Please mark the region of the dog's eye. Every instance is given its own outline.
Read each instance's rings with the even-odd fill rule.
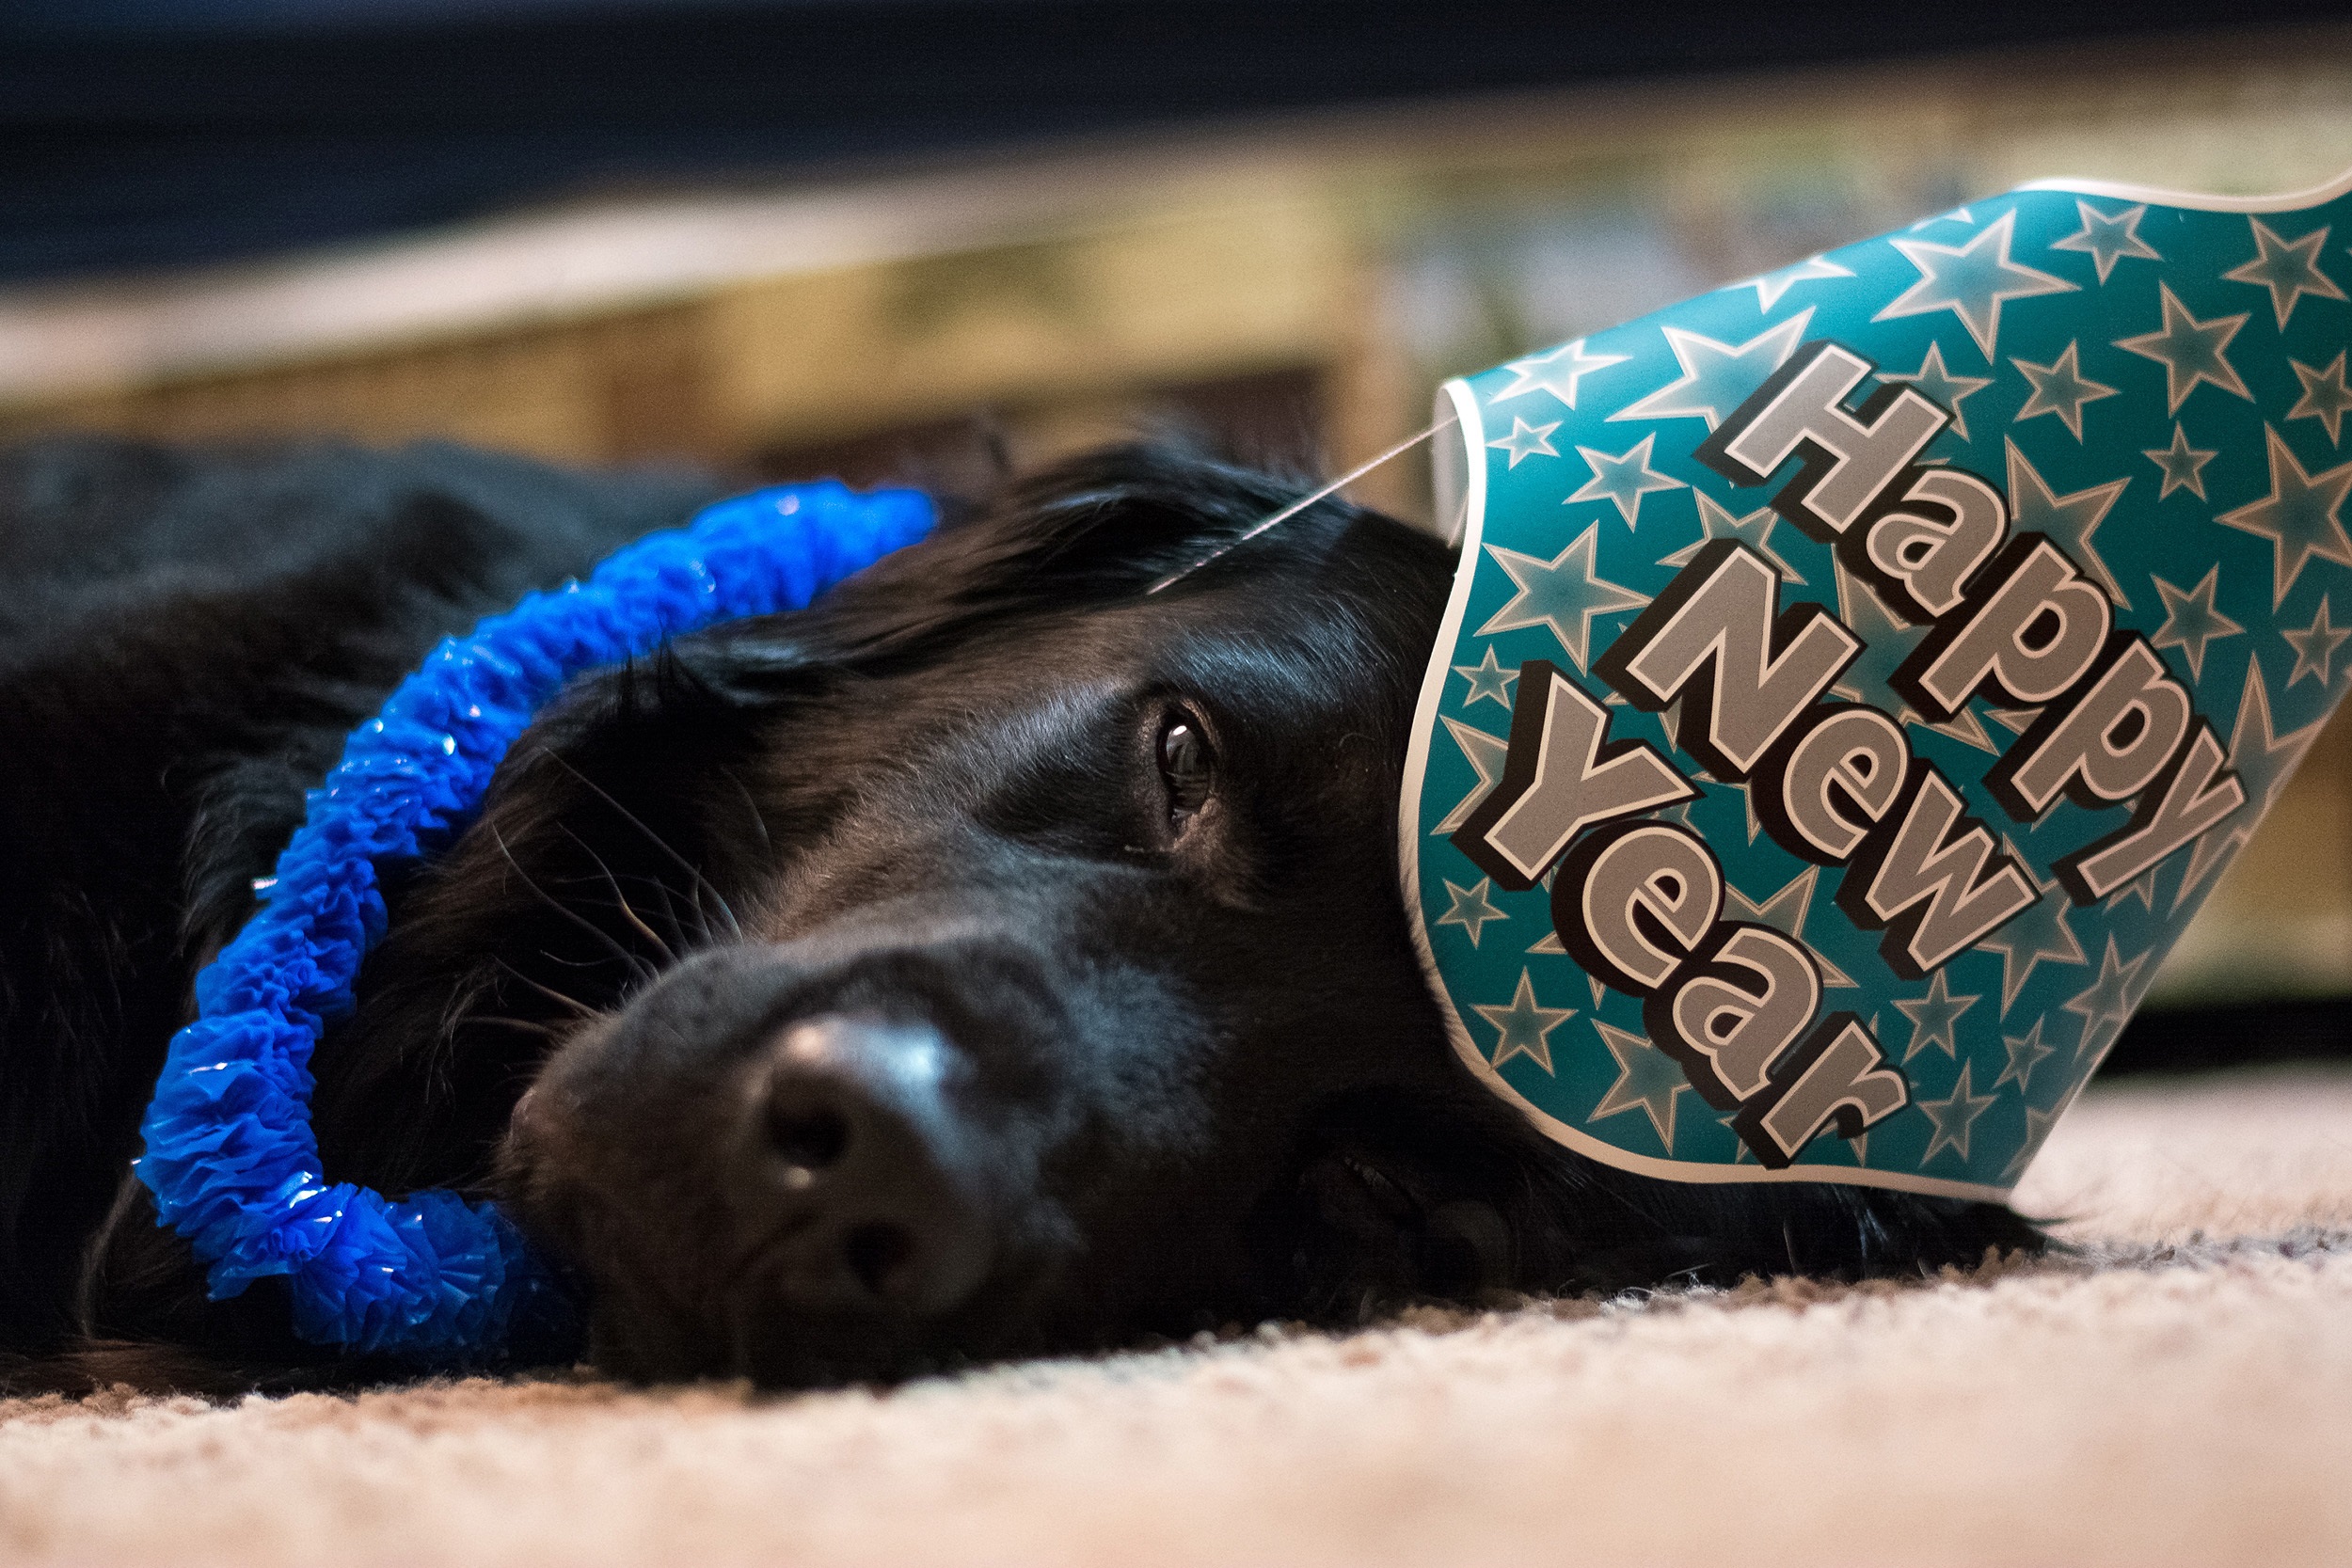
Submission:
[[[1166,792],[1171,824],[1180,830],[1206,804],[1215,784],[1215,755],[1197,717],[1181,711],[1169,715],[1163,722],[1156,744],[1156,761]]]

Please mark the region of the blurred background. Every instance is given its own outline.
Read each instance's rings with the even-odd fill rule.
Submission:
[[[204,441],[331,433],[378,444],[443,436],[580,463],[692,462],[748,483],[826,475],[973,485],[1002,451],[1031,462],[1176,413],[1269,460],[1337,472],[1421,427],[1438,382],[2037,177],[2085,176],[2233,194],[2296,189],[2352,167],[2352,9],[2343,5],[2153,0],[2108,12],[2009,0],[1938,7],[1659,5],[1591,10],[1516,0],[1478,7],[1282,0],[0,0],[0,440],[71,428]],[[2144,1069],[2344,1050],[2352,1000],[2352,721],[2337,722],[2183,944],[2113,1065]],[[1425,510],[1426,471],[1414,457],[1370,475],[1358,497],[1410,516]]]

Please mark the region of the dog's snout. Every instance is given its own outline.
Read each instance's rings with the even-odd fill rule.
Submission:
[[[954,1048],[930,1024],[826,1015],[791,1023],[780,1033],[755,1082],[746,1172],[747,1225],[774,1237],[774,1285],[790,1306],[804,1310],[936,1316],[961,1305],[987,1273],[994,1244],[985,1180],[950,1093]]]

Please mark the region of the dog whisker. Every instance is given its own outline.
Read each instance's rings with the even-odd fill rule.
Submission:
[[[496,962],[512,976],[550,1000],[570,1009],[583,1020],[592,1020],[602,1016],[599,1011],[576,998],[538,981],[526,974],[503,958],[499,958]]]
[[[747,787],[733,770],[722,768],[719,771],[739,794],[759,836],[763,851],[772,858],[773,845],[764,814]]]
[[[589,857],[612,891],[616,910],[631,927],[659,949],[666,960],[675,964],[679,958],[675,949],[642,919],[628,898],[608,863],[585,841],[567,827],[563,832]]]
[[[494,823],[489,829],[494,842],[525,888],[555,912],[601,942],[630,970],[637,978],[649,981],[658,976],[655,969],[639,955],[631,951],[600,927],[548,894],[524,871]]]
[[[562,1027],[545,1022],[496,1015],[470,1015],[462,1022],[469,1024],[479,1024],[501,1027],[535,1034],[548,1038],[559,1037],[567,1032]]]
[[[572,775],[580,784],[646,838],[650,844],[680,867],[693,879],[697,890],[691,895],[696,908],[700,910],[700,890],[707,888],[727,919],[733,935],[739,939],[742,933],[734,912],[723,896],[700,868],[676,851],[669,843],[604,788],[564,757],[549,749],[542,748],[542,753]]]

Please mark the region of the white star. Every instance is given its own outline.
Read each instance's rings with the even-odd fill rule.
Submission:
[[[1877,707],[1902,724],[1918,724],[1989,752],[1996,750],[1971,710],[1963,708],[1946,722],[1930,725],[1912,709],[1895,681],[1896,674],[1931,628],[1927,625],[1914,626],[1895,615],[1867,583],[1839,561],[1835,563],[1839,620],[1864,642],[1832,689],[1836,694]]]
[[[1637,528],[1641,499],[1647,493],[1683,488],[1682,483],[1654,471],[1649,466],[1656,436],[1652,434],[1623,453],[1612,455],[1592,448],[1577,447],[1578,454],[1592,467],[1593,477],[1565,499],[1565,505],[1588,500],[1607,499],[1616,506],[1629,529]]]
[[[1620,1076],[1586,1120],[1590,1122],[1637,1108],[1644,1111],[1669,1154],[1673,1148],[1677,1096],[1689,1088],[1688,1079],[1679,1066],[1643,1037],[1594,1020],[1593,1025],[1617,1063]]]
[[[1485,648],[1483,660],[1477,665],[1454,666],[1454,673],[1466,678],[1470,685],[1463,705],[1466,709],[1479,701],[1490,699],[1508,710],[1512,704],[1511,687],[1519,676],[1518,672],[1506,670],[1499,665],[1491,643]]]
[[[1966,398],[1994,384],[1994,377],[1973,377],[1952,374],[1946,367],[1939,342],[1931,341],[1918,370],[1908,374],[1882,373],[1883,380],[1906,382],[1951,415],[1953,431],[1963,442],[1969,438],[1962,404]]]
[[[1493,904],[1488,895],[1491,891],[1491,879],[1483,878],[1474,887],[1465,888],[1445,879],[1444,884],[1452,900],[1450,910],[1434,923],[1438,926],[1457,925],[1465,928],[1473,948],[1478,946],[1485,924],[1509,919],[1507,913]]]
[[[2117,395],[2117,388],[2085,378],[2079,371],[2076,343],[2070,341],[2064,351],[2049,365],[2038,365],[2018,357],[2010,361],[2033,388],[2030,396],[2015,417],[2018,421],[2044,415],[2056,415],[2079,442],[2082,438],[2082,407],[2086,404]]]
[[[2003,1182],[2011,1181],[2022,1173],[2047,1136],[2049,1130],[2064,1108],[2062,1104],[2048,1111],[2040,1111],[2028,1106],[2025,1113],[2027,1132],[2025,1143],[1998,1179]]]
[[[1702,491],[1694,491],[1701,525],[1701,536],[1689,546],[1661,559],[1660,565],[1685,566],[1708,544],[1721,539],[1733,539],[1742,544],[1773,565],[1788,582],[1802,587],[1807,580],[1768,543],[1774,527],[1783,520],[1769,505],[1738,518]]]
[[[2269,539],[2274,546],[2274,606],[2282,603],[2306,563],[2312,556],[2352,567],[2352,544],[2338,515],[2352,485],[2352,462],[2315,475],[2305,472],[2278,431],[2265,425],[2271,489],[2268,497],[2217,515],[2217,523]]]
[[[1719,1125],[1733,1132],[1734,1138],[1732,1164],[1755,1164],[1753,1151],[1740,1134],[1736,1125],[1743,1112],[1736,1111],[1730,1114],[1714,1118]]]
[[[1854,277],[1851,271],[1820,256],[1816,256],[1747,280],[1733,287],[1752,287],[1756,291],[1760,311],[1768,316],[1787,291],[1797,284],[1812,280]]]
[[[1440,715],[1441,721],[1477,774],[1477,784],[1432,831],[1432,836],[1442,836],[1459,828],[1501,776],[1507,756],[1508,741],[1489,735],[1453,718]]]
[[[2348,639],[2352,639],[2352,627],[2338,629],[2329,625],[2330,607],[2328,596],[2324,594],[2316,614],[2310,627],[2304,629],[2281,628],[2281,636],[2296,652],[2296,663],[2285,687],[2288,690],[2308,674],[2315,677],[2324,689],[2329,684],[2331,662],[2337,649]]]
[[[1934,1046],[1949,1056],[1957,1055],[1956,1027],[1959,1021],[1981,997],[1975,995],[1953,997],[1948,990],[1947,971],[1939,968],[1932,976],[1927,992],[1915,999],[1895,999],[1892,1005],[1911,1022],[1914,1029],[1902,1060],[1906,1063],[1927,1047]]]
[[[1917,1109],[1928,1115],[1936,1129],[1920,1162],[1923,1166],[1947,1148],[1953,1149],[1963,1164],[1968,1160],[1973,1122],[1997,1101],[1998,1095],[1974,1096],[1971,1084],[1971,1063],[1963,1062],[1951,1095],[1941,1101],[1917,1101]]]
[[[2211,567],[2194,589],[2185,592],[2151,574],[2165,607],[2166,621],[2150,641],[2153,648],[2182,647],[2194,679],[2201,677],[2201,663],[2208,641],[2244,633],[2242,626],[2215,609],[2218,564]]]
[[[2061,497],[2055,495],[2011,438],[2006,438],[2009,485],[2015,533],[2038,532],[2047,535],[2080,568],[2104,585],[2119,606],[2129,608],[2129,600],[2091,543],[2092,535],[2128,485],[2128,480],[2116,480]]]
[[[2176,911],[2209,872],[2225,863],[2251,833],[2252,826],[2265,814],[2278,789],[2296,767],[2322,727],[2321,720],[2283,736],[2275,735],[2273,717],[2259,657],[2251,658],[2229,748],[2229,764],[2245,791],[2245,805],[2199,838],[2171,908]]]
[[[2120,1032],[2138,1001],[2137,978],[2150,955],[2143,951],[2127,963],[2121,962],[2115,937],[2107,936],[2098,975],[2087,990],[2063,1005],[2063,1010],[2074,1013],[2084,1021],[2074,1056],[2078,1063],[2086,1053],[2091,1054],[2093,1070]]]
[[[2301,394],[2286,419],[2310,418],[2319,420],[2328,431],[2330,446],[2341,443],[2344,416],[2352,406],[2352,389],[2346,386],[2346,353],[2341,350],[2324,370],[2308,367],[2297,361],[2289,361],[2301,385]]]
[[[2057,1049],[2042,1040],[2042,1032],[2045,1016],[2037,1016],[2026,1037],[2003,1037],[2008,1054],[2007,1065],[1992,1087],[1996,1092],[2004,1084],[2014,1080],[2018,1085],[2022,1095],[2028,1090],[2031,1073],[2041,1061],[2057,1053]]]
[[[2210,383],[2224,391],[2251,401],[2251,393],[2224,354],[2229,344],[2249,318],[2247,312],[2199,322],[2163,282],[2158,283],[2163,324],[2156,331],[2115,341],[2114,346],[2158,362],[2165,367],[2168,385],[2168,414],[2176,413],[2200,382]]]
[[[1804,933],[1810,903],[1817,886],[1820,867],[1806,866],[1805,870],[1761,903],[1752,900],[1726,880],[1724,886],[1723,919],[1769,927],[1808,947],[1820,970],[1825,988],[1852,988],[1856,983],[1813,946]]]
[[[2148,449],[2142,453],[2162,469],[2162,485],[2158,500],[2166,499],[2176,489],[2188,488],[2201,499],[2207,499],[2201,475],[2202,467],[2218,454],[2217,450],[2198,450],[2190,446],[2182,426],[2176,421],[2172,444],[2167,449]]]
[[[1524,419],[1514,416],[1512,432],[1486,443],[1490,448],[1507,451],[1510,455],[1509,467],[1515,468],[1522,459],[1533,455],[1556,456],[1561,455],[1549,440],[1549,436],[1561,426],[1558,420],[1539,426],[1530,425]]]
[[[2145,214],[2145,205],[2135,205],[2111,217],[2102,214],[2086,200],[2077,198],[2077,209],[2083,227],[2076,232],[2053,243],[2051,248],[2089,253],[2093,257],[2099,282],[2105,284],[2118,260],[2127,257],[2162,261],[2160,254],[2137,235],[2137,226]]]
[[[2070,902],[2058,881],[2043,883],[2016,846],[2004,838],[2004,847],[2035,884],[2042,897],[1978,944],[1981,949],[2001,955],[2003,965],[2001,1014],[2005,1017],[2040,962],[2079,966],[2087,961],[2086,954],[2066,918]]]
[[[2347,296],[2318,266],[2319,256],[2330,230],[2326,226],[2294,242],[2287,242],[2257,218],[2249,218],[2258,256],[2221,276],[2224,279],[2262,287],[2269,292],[2278,325],[2282,331],[2300,298],[2307,293],[2318,298],[2344,300]]]
[[[1962,246],[1954,247],[1919,240],[1895,239],[1890,242],[1920,274],[1916,281],[1871,319],[1879,322],[1950,309],[1965,326],[1989,362],[1994,354],[2003,302],[2063,292],[2076,292],[2077,286],[2044,272],[2010,261],[2010,253],[2015,214],[2009,211]]]
[[[1575,409],[1580,381],[1588,374],[1626,361],[1627,356],[1587,354],[1581,339],[1547,353],[1512,362],[1505,367],[1518,379],[1489,400],[1490,404],[1537,390],[1547,392],[1570,410]]]
[[[1914,231],[1941,222],[1951,221],[1973,225],[1975,221],[1970,208],[1964,205],[1943,213],[1930,215],[1915,222],[1910,228]]]
[[[2146,872],[2110,895],[2105,906],[2109,912],[2118,911],[2124,902],[2136,899],[2143,904],[2143,909],[2152,913],[2157,895],[2156,885],[2159,866],[2151,866]]]
[[[1527,1055],[1547,1074],[1555,1073],[1547,1037],[1561,1024],[1576,1015],[1576,1009],[1545,1008],[1537,1003],[1528,971],[1523,967],[1513,1000],[1509,1006],[1474,1005],[1473,1010],[1498,1031],[1498,1040],[1489,1065],[1498,1069],[1516,1055]]]
[[[1597,577],[1595,563],[1599,524],[1593,524],[1550,562],[1497,546],[1486,546],[1518,592],[1478,630],[1477,636],[1547,625],[1580,671],[1586,668],[1593,621],[1599,615],[1638,609],[1650,602],[1647,597]]]
[[[1801,340],[1813,313],[1812,308],[1735,347],[1677,327],[1667,326],[1662,330],[1683,374],[1611,416],[1611,421],[1700,417],[1711,431],[1722,419],[1736,409],[1787,360]]]

